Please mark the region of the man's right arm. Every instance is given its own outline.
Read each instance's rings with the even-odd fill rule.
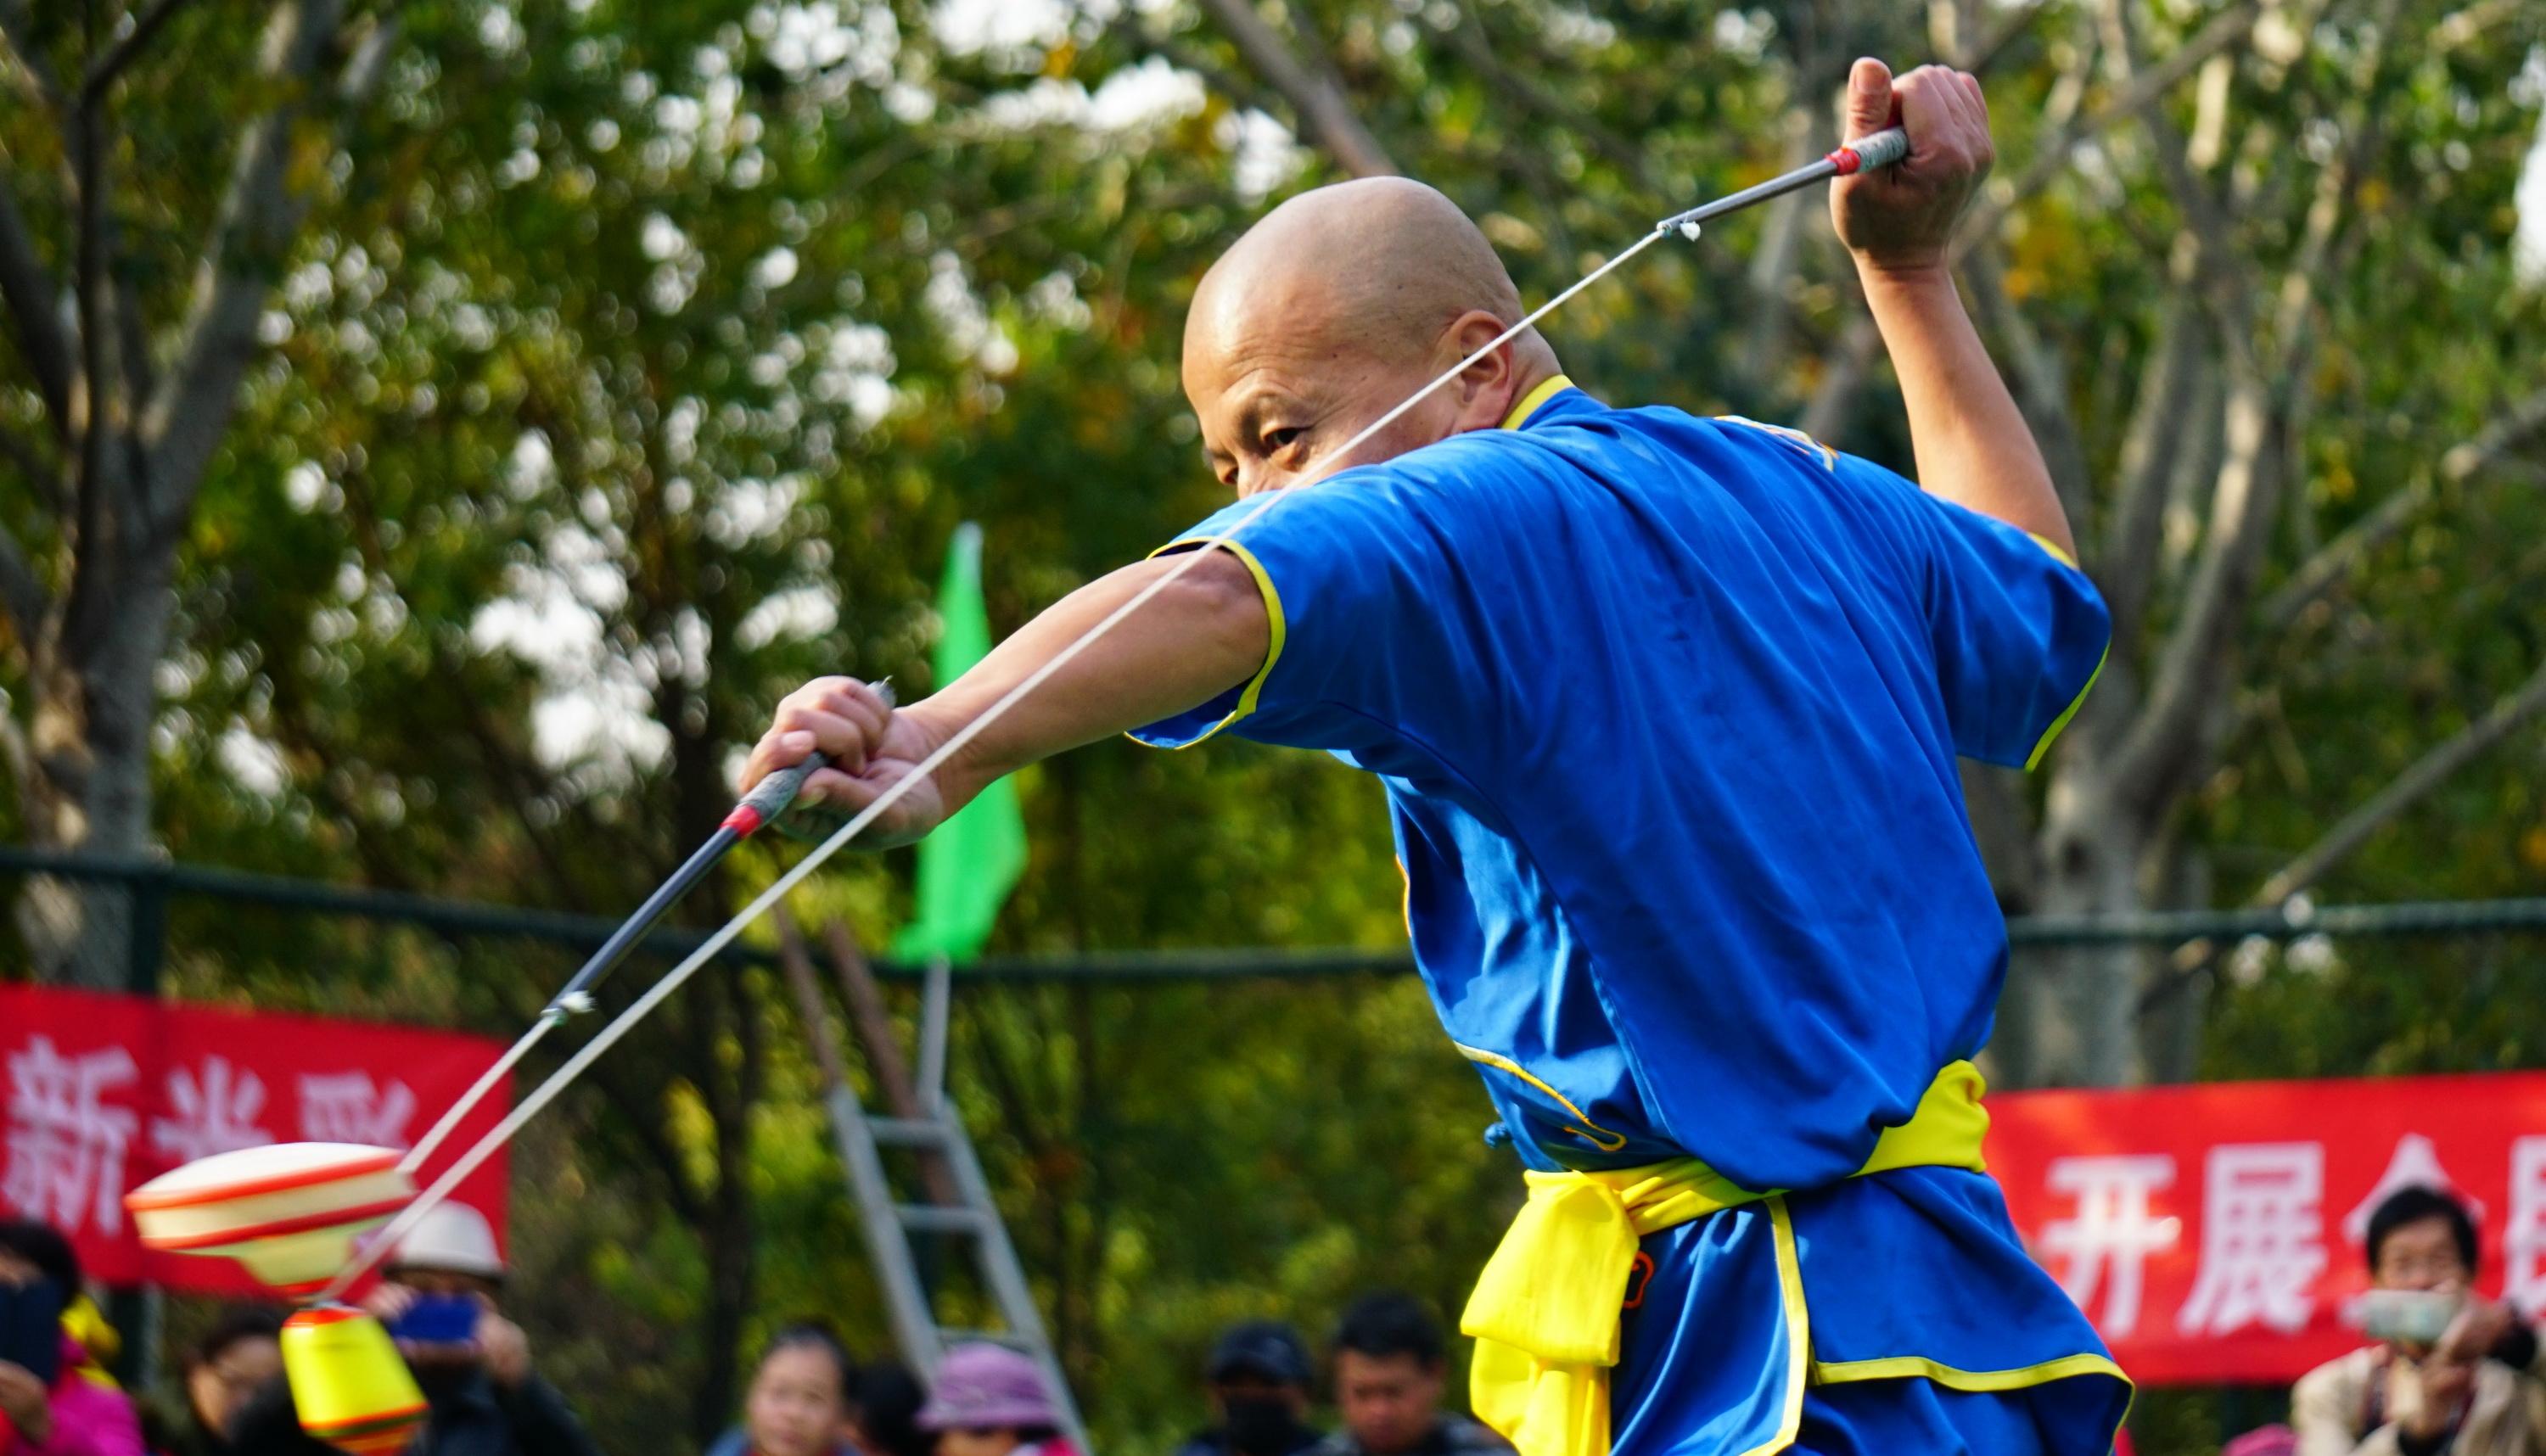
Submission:
[[[1946,262],[1955,224],[1994,160],[1985,101],[1976,77],[1940,67],[1921,67],[1895,81],[1880,61],[1860,58],[1851,71],[1845,121],[1851,137],[1902,125],[1910,136],[1910,155],[1892,168],[1841,179],[1830,192],[1833,221],[1856,260],[1867,300],[1893,361],[1909,418],[1919,482],[1927,491],[2015,526],[2076,559],[2075,540],[2038,446],[1961,302]]]
[[[820,678],[788,698],[742,772],[744,787],[819,748],[834,763],[809,778],[801,799],[844,814],[861,810],[1016,687],[1162,578],[1175,578],[1050,675],[894,806],[864,841],[873,848],[920,838],[990,782],[1033,761],[1196,708],[1254,676],[1266,663],[1272,641],[1271,609],[1249,567],[1230,551],[1204,548],[1199,555],[1162,556],[1119,569],[1066,596],[1010,637],[954,683],[907,709],[891,712],[872,691],[845,678]]]

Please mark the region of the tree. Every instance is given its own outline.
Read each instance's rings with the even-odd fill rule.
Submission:
[[[350,14],[342,0],[287,0],[272,7],[250,62],[216,81],[210,58],[247,48],[218,22],[180,19],[184,0],[161,0],[136,11],[97,0],[31,13],[14,0],[0,10],[9,80],[27,103],[0,132],[14,165],[0,191],[0,289],[15,354],[0,399],[0,446],[20,487],[0,509],[0,618],[12,690],[0,732],[24,832],[36,845],[130,857],[151,847],[150,745],[156,668],[167,642],[177,555],[258,343],[258,321],[334,150],[334,130],[369,97],[396,32],[389,17]],[[20,900],[21,926],[40,967],[94,985],[122,984],[126,920],[108,894],[39,880]],[[172,23],[183,45],[206,45],[185,89],[127,109],[128,76],[156,74]],[[228,137],[228,177],[219,187],[143,188],[132,181],[208,153]]]

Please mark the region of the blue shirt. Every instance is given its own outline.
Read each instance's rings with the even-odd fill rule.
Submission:
[[[1520,428],[1474,432],[1291,492],[1226,542],[1254,571],[1272,618],[1271,653],[1256,678],[1216,702],[1135,734],[1173,747],[1228,729],[1265,742],[1325,749],[1380,777],[1390,794],[1414,956],[1452,1039],[1479,1069],[1523,1160],[1540,1167],[1630,1166],[1688,1152],[1749,1189],[1823,1187],[1855,1171],[1884,1128],[1905,1122],[1937,1071],[1986,1043],[2007,957],[2003,925],[1965,814],[1955,757],[2026,765],[2066,721],[2101,664],[2109,619],[2089,581],[2042,543],[1791,431],[1661,408],[1614,409],[1564,385],[1514,412]],[[1260,504],[1249,499],[1213,516],[1167,549],[1209,542]]]

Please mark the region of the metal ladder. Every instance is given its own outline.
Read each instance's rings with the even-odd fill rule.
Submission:
[[[1033,1359],[1056,1400],[1063,1432],[1079,1452],[1092,1456],[1085,1427],[962,1117],[944,1093],[952,975],[943,960],[929,965],[924,982],[917,1071],[910,1079],[916,1116],[883,1116],[866,1109],[846,1080],[811,975],[810,961],[791,926],[781,926],[785,955],[827,1083],[826,1108],[898,1348],[913,1368],[932,1377],[950,1344],[984,1339],[1019,1350]],[[919,1234],[962,1237],[972,1242],[983,1285],[1004,1328],[995,1331],[940,1325],[910,1242]],[[888,1147],[909,1148],[941,1159],[947,1175],[925,1177],[932,1201],[906,1202],[896,1196],[881,1152]],[[834,932],[829,941],[846,991],[854,996],[870,974],[844,937]],[[863,1037],[880,1082],[890,1077],[892,1060]]]

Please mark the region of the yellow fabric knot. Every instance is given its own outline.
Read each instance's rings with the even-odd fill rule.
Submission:
[[[1633,1169],[1526,1174],[1528,1197],[1481,1275],[1460,1323],[1462,1331],[1478,1340],[1471,1373],[1472,1403],[1477,1416],[1511,1440],[1522,1456],[1608,1456],[1610,1449],[1609,1370],[1619,1361],[1620,1314],[1643,1236],[1775,1195],[1741,1188],[1690,1156]],[[1907,1124],[1887,1130],[1858,1175],[1920,1164],[1984,1169],[1983,1147],[1988,1121],[1980,1099],[1986,1085],[1973,1064],[1957,1061],[1938,1073]]]
[[[122,1348],[121,1336],[92,1299],[83,1293],[74,1297],[60,1318],[60,1327],[83,1350],[85,1358],[75,1367],[79,1375],[94,1385],[113,1390],[122,1389],[107,1367],[116,1359]]]

